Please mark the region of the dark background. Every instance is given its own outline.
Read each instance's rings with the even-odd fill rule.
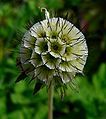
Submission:
[[[22,33],[24,33],[26,28],[40,20],[44,20],[44,15],[40,11],[39,7],[46,7],[52,15],[54,12],[56,16],[62,16],[64,17],[68,10],[69,15],[68,19],[78,27],[85,35],[89,51],[89,55],[88,58],[87,63],[84,70],[84,76],[78,76],[74,79],[78,86],[79,93],[74,89],[68,89],[63,101],[57,93],[55,93],[54,98],[54,119],[106,119],[106,0],[94,0],[96,1],[90,0],[28,0],[1,0],[0,3],[0,119],[47,119],[47,114],[48,110],[47,105],[47,92],[46,88],[42,89],[40,92],[33,96],[32,94],[33,90],[33,84],[28,84],[28,81],[23,81],[16,84],[14,83],[19,74],[19,70],[16,66],[16,57],[18,57],[18,52],[20,41],[22,37]]]

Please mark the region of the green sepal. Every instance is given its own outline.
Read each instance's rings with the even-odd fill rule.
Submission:
[[[59,76],[54,76],[53,80],[54,78],[54,85],[55,83],[54,87],[55,91],[59,93],[62,100],[63,100],[66,93],[67,85],[63,83],[61,77]]]
[[[25,79],[27,76],[25,73],[26,72],[22,72],[18,77],[15,82],[16,83],[20,81]]]
[[[33,95],[34,95],[40,91],[40,89],[42,89],[45,85],[43,84],[45,83],[39,80],[35,83],[34,92],[33,90]]]

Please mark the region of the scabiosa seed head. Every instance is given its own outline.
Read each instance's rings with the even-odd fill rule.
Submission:
[[[68,82],[72,81],[76,74],[78,73],[82,73],[88,55],[88,51],[85,38],[82,32],[71,23],[65,19],[59,17],[57,18],[49,18],[49,12],[44,8],[42,8],[42,11],[46,11],[45,12],[46,19],[39,22],[35,24],[24,34],[21,45],[20,50],[20,67],[22,68],[22,72],[24,72],[24,74],[32,76],[32,80],[39,80],[45,83],[45,84],[49,85],[52,80],[54,83],[61,82],[61,85],[67,84]]]

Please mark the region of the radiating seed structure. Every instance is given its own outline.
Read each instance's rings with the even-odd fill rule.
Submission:
[[[85,38],[82,32],[71,23],[65,19],[59,17],[57,18],[53,17],[55,18],[49,18],[41,21],[35,24],[24,34],[21,45],[20,52],[20,58],[21,66],[26,75],[31,76],[33,80],[37,80],[38,79],[42,81],[46,84],[47,84],[51,81],[56,79],[57,80],[61,80],[63,84],[65,84],[69,82],[74,78],[77,73],[83,73],[83,69],[88,55],[88,49],[87,47]]]

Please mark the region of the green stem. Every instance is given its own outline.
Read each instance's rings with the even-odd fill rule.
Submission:
[[[51,84],[48,90],[48,119],[53,119],[53,84]]]

